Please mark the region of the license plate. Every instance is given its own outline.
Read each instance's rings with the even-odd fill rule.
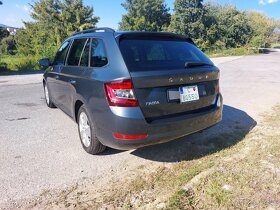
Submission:
[[[180,102],[183,103],[188,102],[195,101],[199,100],[199,94],[197,85],[193,85],[195,86],[185,86],[183,87],[182,85],[179,89],[180,97]]]

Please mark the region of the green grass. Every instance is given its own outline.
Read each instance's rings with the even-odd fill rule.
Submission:
[[[16,71],[25,72],[30,71],[39,70],[41,69],[38,63],[39,58],[35,56],[24,56],[26,57],[20,56],[1,56],[0,59],[0,72],[12,72]]]
[[[280,48],[280,43],[274,43],[270,46],[273,48]]]
[[[200,177],[198,181],[187,190],[179,186],[173,195],[167,201],[168,205],[167,209],[246,209],[250,208],[257,209],[265,209],[270,207],[277,210],[280,206],[279,196],[280,188],[279,184],[280,180],[279,174],[280,170],[279,157],[280,159],[280,144],[279,140],[280,136],[279,128],[280,124],[280,107],[278,106],[271,115],[266,115],[262,123],[254,131],[244,138],[244,140],[231,148],[216,153],[215,164],[212,171],[205,176]],[[210,156],[201,160],[205,165],[213,155]],[[179,177],[174,177],[173,181],[178,180]],[[218,153],[225,153],[222,156]]]
[[[235,48],[220,50],[208,51],[204,52],[208,55],[207,56],[214,58],[212,57],[219,57],[232,56],[236,56],[251,55],[258,54],[258,51],[259,50],[250,48],[244,47],[240,48]]]

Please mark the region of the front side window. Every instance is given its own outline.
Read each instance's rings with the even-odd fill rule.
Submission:
[[[59,49],[55,57],[54,61],[54,65],[63,65],[67,54],[68,50],[70,46],[71,41],[66,41],[66,43],[65,41]]]
[[[101,67],[105,66],[108,62],[107,55],[106,57],[105,47],[103,41],[99,39],[92,39],[91,50],[91,67]]]
[[[85,46],[87,39],[75,39],[73,42],[72,46],[69,53],[67,61],[67,65],[74,66],[78,66],[80,61],[81,55]]]

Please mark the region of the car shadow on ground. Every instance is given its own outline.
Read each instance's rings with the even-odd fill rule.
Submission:
[[[257,125],[256,121],[252,118],[245,112],[230,106],[224,105],[223,118],[222,122],[213,127],[198,133],[187,136],[174,141],[163,144],[142,148],[132,151],[131,154],[145,159],[162,162],[176,162],[184,160],[190,160],[197,159],[204,156],[211,154],[229,147],[239,142]]]

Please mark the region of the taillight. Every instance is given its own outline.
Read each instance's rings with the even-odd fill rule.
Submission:
[[[131,80],[122,80],[118,81],[114,81],[106,83],[105,84],[104,86],[107,99],[110,106],[129,107],[134,107],[138,106],[138,102],[136,98],[135,97],[133,89],[133,85]]]

